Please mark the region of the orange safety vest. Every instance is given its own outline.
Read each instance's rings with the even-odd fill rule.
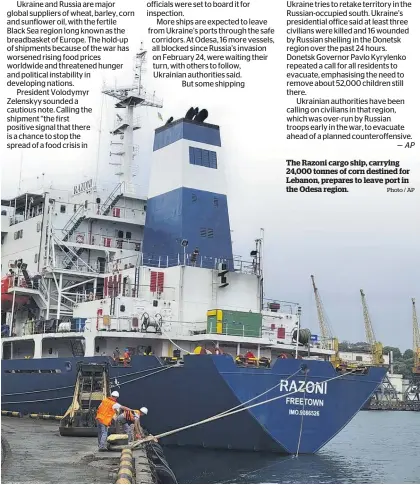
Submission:
[[[126,422],[130,424],[130,423],[134,423],[134,414],[129,410],[125,410],[124,413]]]
[[[106,426],[110,425],[115,412],[112,408],[116,401],[113,397],[106,397],[101,403],[97,411],[96,418],[100,423]]]

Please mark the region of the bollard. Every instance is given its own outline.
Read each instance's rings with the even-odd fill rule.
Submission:
[[[133,484],[133,454],[131,449],[126,448],[122,450],[117,478],[116,484]]]
[[[1,413],[2,416],[17,417],[21,418],[22,416],[23,418],[23,414],[19,412],[15,411],[8,411],[2,410]]]
[[[55,420],[59,421],[63,419],[63,416],[46,415],[42,414],[30,414],[29,417],[33,419],[53,420]]]

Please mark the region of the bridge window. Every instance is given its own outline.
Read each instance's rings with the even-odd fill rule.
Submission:
[[[206,167],[214,169],[217,169],[217,152],[213,151],[206,150],[194,147],[189,147],[189,152],[190,164]]]

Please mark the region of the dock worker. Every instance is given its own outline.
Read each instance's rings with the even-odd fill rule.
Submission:
[[[149,346],[147,347],[146,348],[144,352],[144,355],[153,355],[152,347],[151,346]]]
[[[196,266],[197,260],[199,254],[199,250],[198,247],[196,247],[193,252],[191,256],[190,261],[192,266]]]
[[[138,410],[127,410],[122,413],[117,419],[123,426],[123,432],[128,435],[128,441],[131,442],[135,439],[134,438],[138,439],[142,438],[142,433],[140,423],[140,417],[143,415],[147,415],[148,411],[147,407],[143,407]]]
[[[113,353],[113,360],[118,363],[120,356],[120,351],[118,347],[116,347],[114,352]]]
[[[113,391],[110,397],[105,397],[98,408],[96,416],[98,431],[98,447],[99,451],[106,451],[107,449],[106,442],[107,444],[108,429],[114,419],[115,416],[120,410],[125,411],[132,411],[131,409],[121,405],[117,401],[119,397],[119,391]]]
[[[255,356],[252,351],[249,350],[245,355],[245,358],[248,359],[255,359]]]
[[[130,353],[128,348],[126,348],[123,355],[123,363],[124,367],[127,367],[130,362],[131,362],[131,358]]]
[[[145,407],[143,407],[138,410],[136,410],[134,414],[135,418],[134,422],[133,433],[135,439],[142,439],[143,437],[142,429],[140,423],[140,417],[148,414],[148,409]]]

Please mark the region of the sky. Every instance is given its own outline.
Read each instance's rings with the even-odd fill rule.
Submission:
[[[148,70],[144,75],[144,85],[164,101],[163,109],[144,108],[141,113],[142,129],[135,133],[135,143],[139,145],[139,154],[135,159],[139,192],[146,195],[153,140],[153,130],[162,124],[157,115],[158,110],[165,119],[182,117],[191,105],[209,109],[208,122],[220,125],[228,189],[229,207],[234,253],[247,259],[261,228],[265,231],[264,257],[265,297],[301,303],[302,309],[302,325],[318,332],[317,316],[310,275],[314,274],[327,313],[335,334],[340,340],[365,341],[360,289],[365,291],[376,336],[385,345],[412,348],[411,297],[420,299],[420,186],[419,149],[406,150],[396,147],[394,142],[299,142],[287,140],[284,122],[285,107],[292,102],[286,95],[284,14],[274,0],[266,0],[248,12],[255,18],[267,18],[276,30],[276,44],[270,49],[268,62],[248,65],[242,71],[247,86],[242,90],[182,88],[178,80],[154,79],[150,48],[152,44],[147,29],[151,22],[137,2],[126,0],[124,8],[136,11],[136,18],[123,21],[128,33],[130,53],[118,53],[118,62],[124,62],[124,70],[119,72],[95,72],[91,79],[77,85],[91,90],[85,104],[94,108],[93,116],[85,116],[83,120],[92,124],[88,150],[11,151],[2,147],[2,198],[15,196],[20,185],[20,192],[50,185],[70,186],[98,176],[98,182],[114,187],[118,181],[109,162],[110,140],[109,131],[114,119],[112,99],[101,94],[102,85],[126,84],[131,81],[133,56],[142,41],[149,50]],[[398,159],[405,168],[411,168],[411,186],[417,188],[413,194],[389,194],[383,186],[354,186],[349,194],[285,193],[285,160],[292,157],[296,159]],[[416,110],[411,109],[418,100],[414,63],[406,62],[406,87],[397,92],[384,90],[384,96],[405,97],[408,103],[400,109],[397,121],[404,123],[420,144]],[[406,54],[413,59],[419,34],[413,32]],[[351,96],[371,96],[376,90],[360,89],[351,92]],[[315,95],[331,96],[331,91],[323,90]],[[8,87],[2,102],[14,92]],[[209,15],[223,17],[227,14],[212,11]],[[115,56],[108,59],[115,62]]]

